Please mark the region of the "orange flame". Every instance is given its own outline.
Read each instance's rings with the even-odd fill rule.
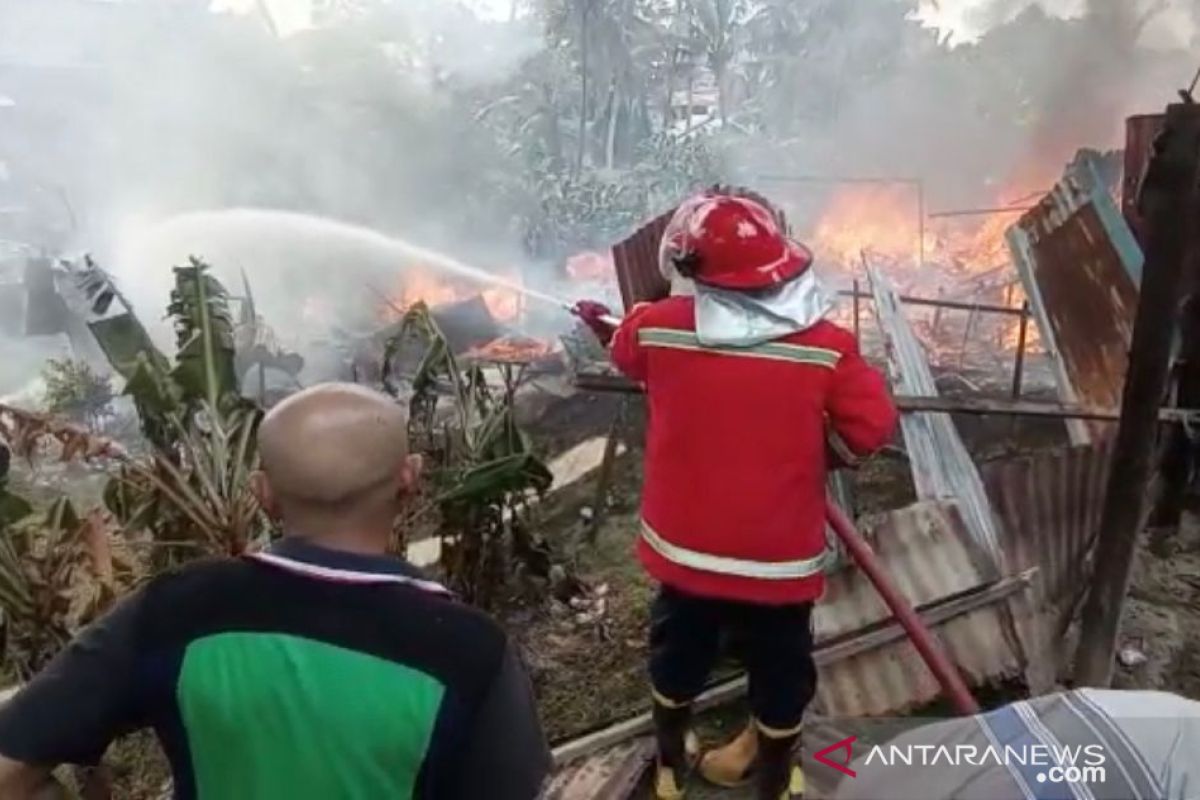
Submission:
[[[489,287],[481,290],[478,285],[467,281],[456,280],[428,269],[410,268],[401,275],[398,288],[388,298],[388,302],[382,312],[385,319],[392,319],[418,302],[422,301],[431,307],[466,300],[476,295],[481,297],[493,319],[502,323],[513,323],[519,319],[523,310],[524,296],[518,291],[505,287]],[[516,272],[501,277],[510,282],[520,286],[520,277]]]
[[[819,262],[849,275],[862,277],[862,256],[885,263],[901,291],[922,295],[942,294],[949,299],[1019,307],[1025,298],[1012,267],[1005,232],[1019,219],[1019,211],[927,219],[923,227],[920,221],[921,207],[915,187],[904,184],[850,185],[836,192],[813,227],[809,240]],[[1031,206],[1053,182],[1049,169],[1025,168],[999,195],[991,207]],[[1020,317],[988,317],[996,345],[1010,351],[1019,345]],[[1027,352],[1037,352],[1039,346],[1037,327],[1029,323],[1026,332]],[[938,338],[938,326],[932,326],[924,338]],[[928,342],[937,350],[938,342]]]
[[[465,358],[501,363],[521,364],[539,360],[549,355],[554,350],[550,342],[524,337],[503,337],[471,350],[464,354]]]
[[[915,191],[910,186],[900,185],[851,185],[836,192],[813,228],[809,239],[819,261],[850,270],[857,270],[863,251],[916,262],[920,250],[919,205]]]

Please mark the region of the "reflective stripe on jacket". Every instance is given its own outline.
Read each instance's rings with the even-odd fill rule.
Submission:
[[[823,589],[826,429],[833,429],[848,458],[865,456],[889,442],[897,419],[882,376],[860,358],[852,334],[826,321],[780,339],[744,347],[702,345],[694,332],[694,298],[674,297],[632,310],[614,335],[611,355],[618,368],[647,387],[648,413],[642,534],[638,547],[639,556],[653,578],[691,593],[760,603],[795,603],[816,598]]]

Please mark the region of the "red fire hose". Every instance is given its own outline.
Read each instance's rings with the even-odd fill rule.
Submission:
[[[894,585],[874,552],[831,498],[827,498],[827,520],[854,560],[871,581],[898,622],[959,713],[963,715],[974,715],[980,712],[978,704],[945,652],[905,597]]]

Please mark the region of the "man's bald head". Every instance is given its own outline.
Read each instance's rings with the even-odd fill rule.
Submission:
[[[289,396],[265,415],[258,432],[262,471],[255,478],[256,489],[267,510],[275,516],[283,516],[286,527],[304,534],[317,533],[333,524],[361,525],[365,518],[382,519],[395,513],[397,500],[416,480],[416,462],[408,456],[405,413],[390,397],[355,384],[331,383],[318,385]]]

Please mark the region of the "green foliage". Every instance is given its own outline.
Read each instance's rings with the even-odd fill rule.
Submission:
[[[234,369],[235,357],[234,325],[225,289],[208,271],[208,266],[192,256],[188,267],[175,267],[175,286],[171,293],[168,313],[173,319],[176,336],[176,365],[170,376],[179,388],[181,400],[190,409],[195,410],[204,405],[215,409],[238,395],[238,384]]]
[[[94,426],[107,415],[114,396],[111,381],[105,376],[96,373],[87,362],[69,359],[51,359],[41,373],[46,386],[45,397],[47,411]]]
[[[89,323],[114,367],[127,378],[124,392],[135,401],[142,429],[154,452],[146,459],[126,458],[105,494],[108,507],[129,530],[147,530],[159,541],[173,543],[159,552],[168,561],[200,552],[238,554],[265,526],[247,479],[257,460],[255,433],[261,412],[240,395],[237,377],[236,330],[227,292],[200,259],[190,258],[188,266],[174,268],[175,283],[167,309],[174,326],[177,348],[173,365],[153,344],[136,316],[104,272],[88,260],[78,279],[97,315],[107,315],[116,300],[124,311]]]
[[[516,557],[529,570],[543,575],[549,566],[545,545],[531,541],[524,526],[531,512],[531,501],[549,489],[552,477],[545,465],[531,453],[527,436],[518,428],[513,411],[513,397],[520,380],[520,367],[499,364],[501,386],[491,386],[479,364],[459,364],[424,304],[418,303],[405,314],[396,333],[386,344],[383,368],[385,386],[394,396],[400,393],[395,379],[402,376],[410,387],[410,437],[413,448],[425,456],[431,503],[438,513],[437,532],[442,542],[442,567],[450,583],[466,598],[484,607],[495,603],[512,572],[510,562]],[[405,364],[416,365],[405,374]]]
[[[0,531],[28,516],[34,511],[31,504],[8,488],[8,479],[9,461],[11,457],[10,451],[6,445],[0,443]]]

